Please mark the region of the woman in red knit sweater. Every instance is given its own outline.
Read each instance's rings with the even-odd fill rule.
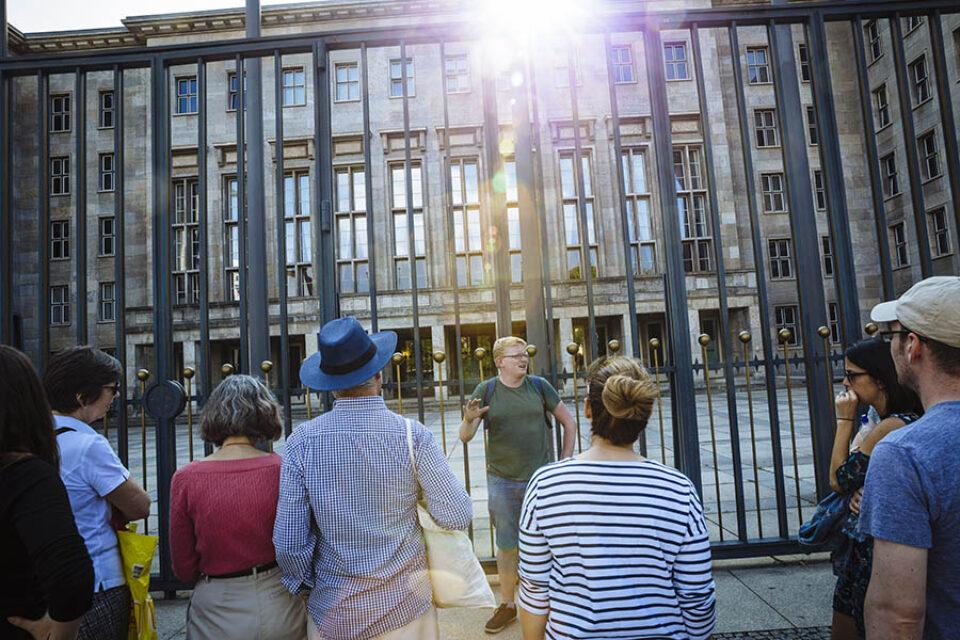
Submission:
[[[184,582],[196,582],[187,615],[187,639],[228,638],[232,640],[306,638],[305,608],[302,599],[289,593],[281,583],[272,538],[277,505],[281,456],[256,449],[256,443],[276,440],[282,432],[280,406],[262,383],[248,375],[233,375],[222,382],[210,396],[201,415],[201,438],[218,447],[217,451],[176,471],[171,483],[170,532],[172,562],[175,573]]]

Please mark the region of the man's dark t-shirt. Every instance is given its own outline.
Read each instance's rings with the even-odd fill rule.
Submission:
[[[496,385],[490,401],[490,408],[486,415],[489,427],[488,434],[487,471],[513,481],[526,482],[538,468],[550,462],[549,434],[544,421],[544,405],[551,413],[560,402],[559,393],[546,381],[541,379],[543,397],[537,390],[529,375],[525,376],[521,386],[514,388],[505,385],[497,378],[493,381]],[[485,400],[488,381],[483,381],[476,387],[470,399]]]

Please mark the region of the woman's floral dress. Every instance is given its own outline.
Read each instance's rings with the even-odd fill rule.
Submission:
[[[872,567],[873,547],[873,540],[870,536],[857,532],[858,515],[850,512],[844,521],[841,529],[845,539],[831,555],[834,573],[838,577],[833,600],[833,610],[854,617],[860,638],[865,638],[864,613],[864,602]],[[850,496],[864,485],[869,461],[869,457],[858,450],[852,453],[848,458],[836,471],[836,479],[844,494]],[[919,417],[914,414],[903,414],[897,413],[887,417],[896,417],[908,424]]]

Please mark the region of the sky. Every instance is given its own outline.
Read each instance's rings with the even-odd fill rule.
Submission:
[[[121,20],[126,17],[225,8],[243,8],[246,0],[7,0],[7,17],[9,23],[24,33],[35,32],[86,29],[123,26]],[[298,0],[260,0],[262,6],[290,3]]]

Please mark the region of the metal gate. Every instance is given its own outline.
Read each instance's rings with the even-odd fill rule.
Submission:
[[[0,341],[24,348],[42,369],[52,350],[85,342],[112,350],[127,370],[118,411],[101,428],[156,500],[148,528],[161,536],[158,589],[177,588],[166,550],[170,477],[194,452],[193,416],[222,375],[262,372],[285,405],[286,433],[330,403],[300,388],[296,373],[324,321],[353,313],[371,330],[398,330],[401,346],[387,372],[387,400],[434,428],[479,507],[485,502],[483,444],[460,445],[454,429],[466,394],[493,371],[489,348],[497,335],[522,334],[534,347],[533,368],[579,406],[584,365],[613,351],[641,358],[661,382],[661,396],[641,446],[647,455],[682,469],[702,492],[716,558],[796,551],[795,532],[827,487],[833,404],[845,347],[860,338],[866,309],[929,274],[959,272],[960,174],[955,122],[960,61],[960,18],[949,0],[924,0],[721,6],[654,12],[627,4],[604,5],[552,34],[535,32],[536,16],[481,16],[475,8],[386,1],[370,14],[336,2],[273,8],[247,14],[247,37],[201,39],[198,29],[238,36],[242,16],[230,11],[131,20],[126,34],[13,35],[0,60]],[[140,401],[148,387],[183,383],[189,398],[186,414],[146,413]],[[493,553],[490,524],[478,507],[472,532],[479,554]],[[386,27],[373,24],[379,15],[402,16]]]

